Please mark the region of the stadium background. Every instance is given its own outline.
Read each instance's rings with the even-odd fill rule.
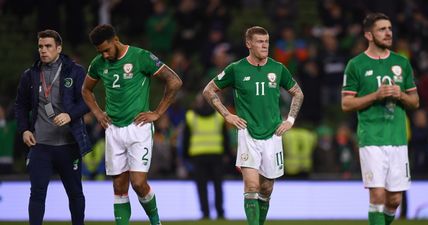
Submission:
[[[154,139],[158,154],[154,156],[150,177],[154,180],[188,181],[191,169],[183,158],[179,141],[184,111],[191,107],[195,94],[230,62],[245,56],[247,52],[243,44],[243,33],[248,26],[257,25],[267,28],[270,33],[270,55],[287,66],[301,86],[305,95],[305,101],[295,127],[300,131],[300,142],[286,147],[285,162],[293,160],[288,158],[287,149],[296,147],[301,149],[302,158],[306,159],[302,166],[289,169],[280,182],[289,180],[354,182],[360,179],[355,133],[355,114],[343,114],[340,109],[340,91],[343,72],[347,60],[365,49],[366,43],[362,37],[361,22],[366,12],[379,11],[386,13],[392,19],[394,31],[394,50],[410,59],[421,99],[421,110],[409,113],[409,132],[410,154],[413,181],[427,182],[428,176],[428,129],[426,112],[428,99],[428,4],[422,0],[355,0],[351,2],[343,0],[248,0],[232,1],[210,0],[172,0],[168,1],[110,0],[97,1],[71,0],[0,0],[0,120],[5,117],[6,125],[0,127],[0,196],[3,183],[28,180],[25,171],[25,157],[27,150],[16,133],[12,106],[20,74],[31,65],[37,54],[37,31],[48,28],[58,30],[62,35],[65,43],[64,52],[86,67],[96,53],[87,38],[88,31],[99,23],[111,23],[116,27],[123,42],[149,49],[178,73],[185,83],[176,102],[167,113],[156,125],[158,133]],[[98,163],[102,157],[102,132],[89,114],[86,120],[98,151],[87,161],[88,165]],[[225,176],[230,180],[239,180],[239,173],[232,167],[233,156],[230,156]],[[155,81],[152,90],[153,104],[159,101],[159,85]],[[101,174],[87,174],[86,180],[109,180]],[[229,92],[224,96],[229,107],[233,107]],[[286,113],[289,100],[285,96],[282,108]],[[102,87],[97,87],[99,101],[103,101]],[[231,127],[229,135],[234,136],[235,132]]]

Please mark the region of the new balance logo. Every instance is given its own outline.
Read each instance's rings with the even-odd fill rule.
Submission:
[[[373,75],[373,70],[369,70],[365,72],[365,76],[369,76]]]
[[[251,77],[249,76],[245,76],[247,77],[244,77],[243,81],[249,81]]]

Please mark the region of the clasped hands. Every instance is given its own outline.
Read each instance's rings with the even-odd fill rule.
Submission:
[[[401,90],[400,86],[393,84],[395,85],[382,85],[378,88],[377,93],[377,98],[378,100],[382,100],[385,98],[392,98],[396,100],[400,100],[401,98]]]

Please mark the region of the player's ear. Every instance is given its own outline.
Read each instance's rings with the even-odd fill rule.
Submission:
[[[60,46],[57,46],[57,49],[58,53],[61,53],[62,49],[62,45],[58,45]]]
[[[250,48],[251,47],[250,42],[250,40],[246,39],[245,42],[247,48]]]
[[[372,41],[373,39],[373,35],[370,31],[366,31],[365,33],[364,31],[364,36],[368,41]]]

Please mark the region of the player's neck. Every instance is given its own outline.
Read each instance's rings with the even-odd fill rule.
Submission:
[[[129,45],[125,45],[121,43],[119,45],[119,53],[117,61],[118,60],[119,60],[123,58],[126,54],[129,48]]]
[[[267,58],[259,58],[254,56],[250,54],[250,55],[246,57],[248,58],[246,58],[249,63],[254,66],[262,66],[266,64],[267,62]]]
[[[369,47],[365,52],[365,54],[371,58],[376,59],[383,59],[387,58],[390,54],[390,50],[386,48],[379,48],[375,46],[369,46]]]

